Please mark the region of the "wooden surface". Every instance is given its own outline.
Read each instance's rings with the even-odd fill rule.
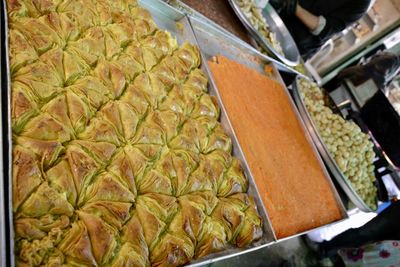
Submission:
[[[182,0],[184,3],[202,14],[210,19],[224,28],[237,36],[244,41],[249,43],[250,41],[247,31],[243,25],[234,12],[229,3],[228,0]]]
[[[326,178],[314,151],[306,138],[286,93],[279,83],[242,65],[219,56],[216,63],[210,61],[210,66],[229,118],[246,158],[272,222],[276,235],[280,238],[288,236],[335,221],[341,218],[341,213],[329,183]]]

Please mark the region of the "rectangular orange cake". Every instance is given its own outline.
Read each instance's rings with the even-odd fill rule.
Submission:
[[[335,194],[327,178],[312,146],[306,137],[302,127],[285,90],[278,82],[263,75],[254,70],[219,55],[216,60],[209,63],[221,97],[241,147],[244,153],[278,238],[286,237],[339,220],[342,216],[341,210],[335,198]]]

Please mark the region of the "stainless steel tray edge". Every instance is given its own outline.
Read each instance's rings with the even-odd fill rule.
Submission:
[[[309,132],[306,124],[303,120],[301,114],[296,105],[287,88],[288,87],[283,87],[286,89],[285,92],[286,93],[288,97],[293,110],[294,110],[297,118],[309,143],[310,144],[319,163],[329,184],[341,211],[342,219],[343,220],[348,218],[348,215],[345,208],[343,203],[335,186],[332,181],[327,169],[316,145],[313,140],[312,136]],[[325,226],[321,226],[314,229],[308,230],[298,234],[299,235],[304,234],[313,230],[324,227]],[[333,222],[331,223],[335,223],[337,222]]]
[[[245,27],[264,49],[270,52],[275,55],[278,59],[287,65],[291,67],[296,66],[300,61],[300,55],[294,41],[289,33],[283,23],[280,23],[283,25],[279,25],[282,32],[276,33],[283,35],[282,38],[278,38],[283,50],[284,55],[283,55],[276,51],[274,47],[260,34],[248,20],[236,2],[236,0],[228,0],[229,3],[237,16]],[[268,11],[268,14],[271,15],[271,21],[273,20],[272,16],[281,18],[274,13],[273,15],[271,12],[275,12],[271,6],[268,4],[264,7],[263,12]],[[294,45],[292,45],[287,48],[283,42],[289,40],[289,43]],[[293,59],[289,59],[288,56],[293,57]]]
[[[332,158],[328,150],[319,134],[317,129],[306,107],[298,87],[299,77],[297,77],[292,86],[294,99],[296,103],[302,118],[318,150],[335,179],[338,182],[349,198],[361,211],[368,212],[373,212],[373,210],[365,204],[365,203],[358,195],[353,188],[348,180],[340,170],[336,163]]]
[[[312,147],[314,153],[318,160],[326,178],[331,188],[336,200],[339,205],[340,211],[343,218],[329,224],[330,225],[346,220],[350,217],[349,216],[339,195],[335,186],[332,181],[319,152],[318,148],[315,143],[308,129],[306,124],[302,118],[301,113],[297,107],[292,97],[289,92],[289,90],[285,85],[285,92],[289,99],[290,103],[292,107],[295,112],[297,118],[300,123],[307,140]],[[292,236],[289,236],[284,238],[278,239],[278,242],[284,241],[294,237],[297,237],[322,228],[326,227],[327,225],[322,225],[321,226],[298,233]]]
[[[179,9],[179,10],[187,15],[191,18],[195,18],[200,20],[209,25],[217,30],[222,34],[227,36],[232,39],[241,44],[248,47],[250,49],[255,53],[259,54],[259,56],[265,58],[266,62],[267,61],[273,62],[279,70],[289,73],[293,73],[302,77],[309,80],[311,79],[311,76],[308,76],[300,72],[276,59],[262,53],[253,46],[237,37],[237,36],[228,31],[224,28],[211,20],[199,12],[193,9],[181,1],[179,0],[163,0],[175,8]]]
[[[2,71],[5,71],[6,75],[6,79],[1,83],[6,85],[2,89],[1,102],[4,103],[3,97],[6,97],[7,106],[1,106],[2,113],[6,110],[6,114],[2,114],[2,123],[1,127],[2,139],[2,148],[1,161],[0,165],[4,175],[4,179],[1,179],[1,188],[3,197],[1,205],[3,209],[0,215],[2,218],[1,226],[2,234],[1,247],[1,266],[5,266],[7,265],[14,266],[15,264],[13,255],[14,247],[14,234],[13,223],[12,200],[12,147],[11,118],[11,105],[7,104],[11,102],[11,83],[10,64],[8,54],[9,49],[8,42],[8,25],[7,4],[5,0],[2,1],[3,8],[2,10],[4,18],[4,24],[1,25],[5,40],[3,44],[5,53],[2,57],[2,64],[5,60],[5,66],[1,65]],[[4,94],[4,90],[6,90],[6,94]],[[6,116],[6,121],[3,117]]]
[[[194,267],[212,263],[240,255],[263,248],[272,244],[276,241],[276,237],[266,209],[261,199],[260,195],[241,147],[237,139],[234,128],[233,128],[221,97],[219,93],[211,71],[208,66],[206,57],[202,51],[202,46],[199,46],[201,53],[202,63],[203,69],[209,78],[209,94],[216,96],[221,112],[221,117],[220,119],[221,123],[231,138],[233,143],[233,155],[241,161],[243,170],[249,182],[248,194],[253,196],[258,210],[263,221],[263,227],[264,235],[262,239],[252,244],[250,248],[232,248],[230,249],[233,253],[228,254],[224,251],[209,255],[204,258],[191,262],[188,266]],[[272,238],[268,241],[268,235]],[[189,18],[190,22],[194,18]],[[197,39],[195,31],[193,31],[196,38]]]
[[[7,253],[6,247],[5,226],[5,221],[8,217],[3,215],[7,214],[6,213],[5,208],[6,208],[4,200],[5,198],[5,192],[4,181],[3,177],[9,177],[5,175],[5,169],[3,165],[3,148],[4,136],[2,124],[3,124],[3,119],[0,120],[0,132],[2,135],[0,145],[0,171],[1,175],[0,184],[1,191],[0,192],[0,249],[0,266],[5,266],[6,257]],[[7,54],[5,49],[3,45],[7,39],[6,30],[7,32],[7,22],[6,17],[7,15],[5,11],[5,2],[3,1],[0,3],[2,12],[0,13],[2,27],[0,31],[1,33],[1,39],[2,43],[0,44],[1,52],[6,52],[0,55],[2,68],[1,71],[0,82],[2,90],[0,96],[0,110],[2,110],[3,92],[5,89],[8,94],[7,83],[4,79],[4,76],[8,77],[8,74],[4,75],[3,72],[7,72],[7,67],[3,69],[3,65],[5,62],[4,54]]]
[[[293,100],[278,71],[274,68],[274,79],[278,81],[283,87],[286,94],[295,113],[297,118],[303,129],[303,131],[314,152],[314,153],[322,168],[325,176],[331,188],[337,202],[339,206],[343,219],[349,218],[345,210],[344,206],[330,177],[320,156],[311,136],[306,128],[306,126],[302,119],[300,114]],[[195,17],[191,17],[190,20],[192,27],[197,39],[197,41],[200,45],[200,49],[201,48],[205,49],[202,43],[206,44],[208,40],[204,41],[200,41],[199,35],[205,33],[209,34],[210,38],[215,40],[211,34],[212,30],[212,26]],[[305,231],[289,237],[288,238],[301,235],[319,228],[323,227],[325,226],[323,226],[316,228]],[[248,66],[254,68],[254,64],[246,62]],[[228,39],[229,43],[233,43],[236,41],[232,39]],[[210,44],[206,49],[208,50],[213,49]],[[236,59],[236,61],[243,64],[243,62],[240,62],[241,58],[240,59]],[[208,70],[210,78],[213,74]],[[257,57],[260,55],[255,54],[251,56]],[[259,68],[257,71],[262,72],[262,68]],[[214,42],[223,42],[219,39]],[[214,78],[210,80],[214,83]],[[203,25],[204,29],[200,27]],[[217,98],[220,98],[219,94]],[[201,29],[203,33],[199,30]],[[215,82],[214,85],[216,87]],[[220,99],[217,100],[221,101]],[[225,49],[228,50],[228,48]],[[229,115],[228,118],[229,121]]]
[[[180,10],[171,6],[166,2],[161,0],[138,0],[138,3],[142,6],[148,9],[152,9],[152,10],[163,14],[170,19],[177,20],[179,20],[186,16],[186,14]]]
[[[291,105],[302,128],[307,140],[311,146],[317,159],[318,160],[326,178],[331,188],[336,200],[339,205],[340,211],[343,218],[329,224],[329,225],[334,224],[340,222],[349,218],[349,216],[339,195],[335,186],[332,181],[328,172],[325,166],[324,162],[314,141],[311,134],[309,132],[306,124],[303,120],[301,114],[296,105],[292,97],[289,92],[289,90],[284,84],[283,80],[280,78],[281,83],[284,87],[286,95],[287,95]],[[327,225],[321,225],[321,226],[298,233],[294,235],[279,239],[278,238],[278,242],[284,241],[294,237],[297,237],[322,228],[326,227]]]

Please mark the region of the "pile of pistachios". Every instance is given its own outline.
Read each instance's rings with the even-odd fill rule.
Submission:
[[[353,121],[347,121],[337,114],[333,113],[326,103],[323,90],[313,83],[302,78],[299,82],[301,95],[308,110],[320,134],[332,157],[336,162],[342,173],[346,176],[357,193],[371,209],[376,210],[376,199],[377,189],[375,185],[374,164],[375,154],[373,148],[373,144],[367,134],[363,133],[359,127]]]

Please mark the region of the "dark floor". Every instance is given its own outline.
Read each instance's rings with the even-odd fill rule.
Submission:
[[[320,266],[314,252],[310,250],[301,237],[296,237],[291,239],[284,241],[278,243],[259,250],[225,260],[214,263],[208,266],[213,267],[237,266],[244,267],[248,266],[255,267],[259,267],[266,266],[271,267],[278,266],[287,267]]]

